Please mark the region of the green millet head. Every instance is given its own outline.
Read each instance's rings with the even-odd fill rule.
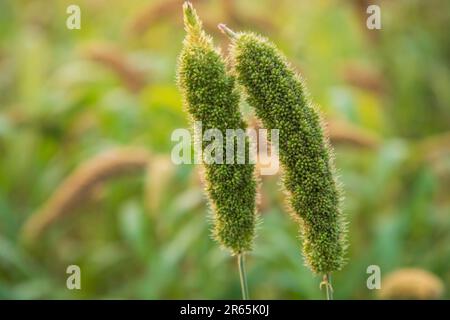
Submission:
[[[283,184],[289,195],[288,200],[295,217],[299,219],[302,228],[303,250],[307,265],[317,274],[329,273],[341,269],[345,262],[344,256],[346,247],[345,234],[345,225],[340,208],[340,191],[334,170],[332,152],[324,132],[319,112],[312,105],[306,92],[302,79],[296,75],[276,46],[266,39],[252,33],[234,33],[223,25],[219,25],[220,29],[232,39],[231,55],[238,81],[244,88],[247,94],[248,101],[267,129],[279,129],[279,149],[280,161],[283,168]]]
[[[177,72],[178,82],[187,111],[193,121],[201,121],[202,125],[201,137],[207,129],[215,129],[219,130],[225,142],[226,129],[246,129],[246,125],[239,111],[239,94],[236,87],[234,78],[227,73],[225,62],[219,53],[214,47],[210,37],[202,30],[201,23],[190,2],[183,5],[185,28],[187,33],[179,59]],[[204,163],[206,183],[206,189],[213,214],[214,225],[213,234],[215,239],[234,254],[239,254],[251,249],[255,231],[256,210],[255,206],[256,192],[256,183],[253,164],[237,164],[237,154],[234,154],[234,164],[228,164]],[[222,147],[222,154],[226,156],[226,143]],[[247,156],[250,142],[245,141]],[[207,143],[202,143],[204,152]]]

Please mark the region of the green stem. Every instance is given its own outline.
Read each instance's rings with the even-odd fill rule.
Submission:
[[[239,272],[240,276],[241,287],[242,295],[243,300],[249,300],[249,296],[248,289],[246,272],[245,267],[245,258],[244,253],[237,254]]]
[[[326,290],[326,294],[327,300],[333,300],[333,288],[331,282],[331,274],[329,273],[325,274],[324,273],[323,279],[320,285],[320,287],[325,286]]]

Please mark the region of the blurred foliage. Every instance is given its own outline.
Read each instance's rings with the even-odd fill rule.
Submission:
[[[170,161],[171,130],[189,126],[175,82],[175,66],[184,33],[181,24],[181,1],[107,0],[49,1],[39,0],[0,0],[0,298],[241,298],[235,260],[210,240],[209,215],[197,166],[173,166]],[[450,40],[450,3],[446,1],[399,0],[378,2],[382,9],[382,31],[370,31],[365,26],[367,1],[221,0],[193,1],[217,44],[225,50],[228,41],[215,30],[218,22],[225,22],[234,29],[255,30],[273,38],[307,80],[311,95],[329,119],[344,121],[377,137],[379,144],[367,147],[336,143],[336,160],[346,194],[344,208],[349,220],[350,249],[347,266],[334,276],[335,298],[376,298],[376,293],[366,288],[366,267],[372,264],[380,265],[383,274],[402,267],[423,268],[437,275],[446,286],[445,299],[450,297]],[[286,212],[278,176],[263,177],[260,225],[255,249],[247,259],[251,297],[260,299],[314,299],[325,297],[319,290],[319,282],[303,264],[296,226]],[[148,149],[157,160],[144,172],[119,178],[99,186],[94,195],[55,223],[36,242],[25,244],[20,236],[25,221],[44,204],[76,167],[100,152],[119,146],[136,146]],[[68,30],[65,25],[67,5],[77,2],[82,9],[82,30]],[[66,267],[72,264],[81,266],[82,290],[66,290]]]

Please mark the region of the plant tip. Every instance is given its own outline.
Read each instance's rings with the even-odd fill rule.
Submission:
[[[218,27],[221,31],[223,33],[231,38],[236,38],[236,33],[226,26],[225,24],[221,23],[217,25],[219,26]]]
[[[199,21],[195,10],[191,2],[187,1],[183,3],[183,11],[185,22],[186,27],[191,28],[197,29],[201,28],[200,22]]]
[[[193,10],[193,6],[191,2],[189,1],[185,1],[183,4],[183,9],[186,10]]]

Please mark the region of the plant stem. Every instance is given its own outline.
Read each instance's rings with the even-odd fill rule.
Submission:
[[[324,274],[323,279],[320,285],[321,288],[323,284],[324,285],[326,289],[326,294],[327,300],[333,300],[333,288],[331,282],[331,274],[330,273]]]
[[[248,289],[246,272],[245,267],[245,258],[244,253],[237,254],[239,272],[240,276],[241,287],[242,295],[243,300],[249,300],[249,296]]]

